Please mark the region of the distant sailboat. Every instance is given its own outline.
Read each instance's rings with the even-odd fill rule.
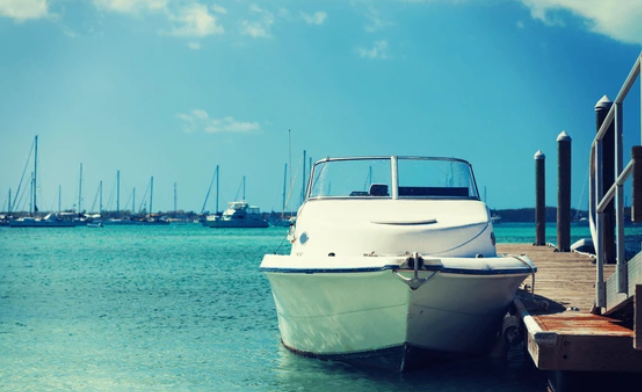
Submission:
[[[38,217],[37,196],[37,163],[38,141],[38,137],[36,134],[34,141],[34,170],[30,182],[30,203],[32,207],[30,213],[31,216],[14,219],[9,221],[9,226],[13,228],[21,228],[30,227],[47,228],[70,227],[75,227],[75,224],[71,221],[62,219],[56,214],[50,213],[43,217]],[[16,199],[18,196],[20,188],[19,185]]]

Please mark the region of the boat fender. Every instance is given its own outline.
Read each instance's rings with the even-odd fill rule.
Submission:
[[[504,318],[502,326],[502,333],[503,337],[507,343],[514,346],[520,344],[523,338],[523,335],[520,327],[519,322],[516,316],[508,316]]]

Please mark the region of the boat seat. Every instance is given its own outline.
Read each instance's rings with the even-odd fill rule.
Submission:
[[[371,184],[369,191],[369,195],[372,196],[389,196],[388,191],[388,185],[384,184]]]
[[[432,196],[469,197],[469,191],[467,187],[405,187],[399,186],[399,196]]]

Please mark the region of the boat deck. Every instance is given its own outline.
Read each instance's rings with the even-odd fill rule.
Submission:
[[[631,301],[632,306],[613,317],[606,317],[591,313],[595,295],[595,266],[589,256],[576,253],[558,253],[552,247],[527,244],[500,244],[497,249],[499,253],[527,254],[538,268],[535,284],[535,296],[521,290],[514,304],[527,331],[528,351],[538,369],[558,371],[593,371],[642,373],[642,340],[635,337],[642,335],[642,328],[638,325],[642,316],[640,301]],[[606,265],[603,276],[608,277],[615,272],[615,265]],[[531,286],[530,278],[524,282]],[[642,287],[642,282],[638,282],[638,288]]]

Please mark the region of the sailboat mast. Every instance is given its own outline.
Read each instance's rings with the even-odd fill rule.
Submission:
[[[288,138],[289,158],[289,164],[290,168],[289,179],[289,193],[291,197],[292,187],[292,167],[291,148],[291,131],[289,128],[288,133]]]
[[[102,215],[103,203],[102,204],[103,192],[103,186],[102,179],[99,184],[99,215],[103,216]]]
[[[306,150],[304,150],[303,153],[303,168],[302,185],[301,198],[301,202],[302,204],[305,198],[306,178],[306,154]]]
[[[177,184],[175,181],[174,186],[174,212],[178,211],[177,210]]]
[[[58,212],[60,215],[61,211],[61,185],[59,185],[58,194]]]
[[[11,188],[9,188],[8,195],[8,204],[7,211],[9,216],[11,213],[12,206],[11,199],[12,197],[11,192]]]
[[[119,213],[120,192],[120,172],[118,169],[117,174],[117,186],[116,205],[116,212]]]
[[[242,200],[245,201],[246,199],[246,176],[243,176],[243,193]]]
[[[132,214],[135,214],[136,212],[135,206],[136,188],[134,187],[132,192]]]
[[[81,208],[82,196],[82,171],[83,165],[81,162],[80,166],[79,183],[79,191],[78,210],[78,215],[80,215],[82,210]]]
[[[216,214],[218,214],[219,208],[219,165],[217,165],[216,168]]]
[[[286,191],[287,175],[287,171],[288,165],[286,162],[284,170],[283,193],[283,199],[282,214],[282,218],[285,211],[286,201]]]
[[[34,201],[35,203],[34,186],[34,172],[31,173],[30,186],[30,192],[29,196],[30,201],[29,210],[29,214],[32,215],[33,211]]]
[[[33,185],[34,189],[33,190],[33,199],[34,213],[37,212],[37,167],[38,145],[38,137],[36,134],[35,139],[35,147],[34,164]]]
[[[153,209],[153,176],[152,176],[150,181],[151,185],[150,192],[150,204],[149,215],[151,216]]]

